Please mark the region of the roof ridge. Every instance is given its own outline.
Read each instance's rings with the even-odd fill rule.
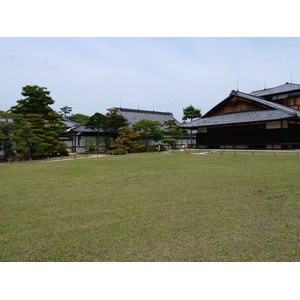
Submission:
[[[144,113],[159,114],[174,115],[170,112],[166,112],[151,110],[144,110],[138,109],[122,108],[117,108],[120,112],[124,111],[131,112],[139,112]]]
[[[282,84],[274,87],[261,89],[259,90],[252,91],[251,93],[260,92],[269,90],[278,88],[284,86],[288,85],[299,86],[300,88],[300,84],[289,82],[291,83],[287,82],[284,84]]]

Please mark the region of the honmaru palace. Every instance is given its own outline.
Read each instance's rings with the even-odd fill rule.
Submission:
[[[228,97],[215,106],[202,117],[187,124],[183,124],[181,127],[196,131],[196,142],[197,148],[224,149],[228,148],[235,149],[300,149],[300,84],[286,83],[276,87],[245,93],[233,90]]]

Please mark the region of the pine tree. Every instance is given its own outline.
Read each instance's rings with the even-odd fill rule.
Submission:
[[[42,141],[33,131],[31,126],[28,122],[23,115],[19,115],[11,113],[0,112],[0,144],[4,153],[2,160],[7,160],[12,158],[16,153],[21,153],[27,156],[31,156],[31,152],[32,144],[39,145]]]
[[[65,143],[58,140],[58,134],[65,131],[64,125],[61,121],[61,116],[53,111],[48,105],[54,104],[54,100],[51,98],[50,93],[45,87],[40,87],[36,85],[32,86],[28,85],[22,88],[22,94],[25,98],[17,101],[18,105],[11,107],[11,112],[15,114],[22,114],[30,126],[32,136],[27,142],[29,149],[29,154],[34,156],[43,155],[48,155],[54,153],[60,153],[64,151],[66,147]]]
[[[193,119],[201,117],[201,110],[199,109],[197,109],[193,106],[191,105],[183,109],[183,113],[185,115],[181,118],[184,120],[188,120],[189,118],[192,122],[193,120]]]
[[[144,145],[142,145],[136,141],[140,138],[140,134],[136,132],[128,126],[124,126],[119,132],[119,135],[110,146],[113,148],[122,148],[126,150],[126,151],[136,149],[140,149],[144,147]]]

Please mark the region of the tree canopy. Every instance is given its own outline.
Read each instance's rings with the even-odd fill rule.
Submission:
[[[92,116],[89,119],[86,124],[87,127],[93,129],[97,131],[97,137],[99,140],[100,134],[100,130],[101,128],[105,128],[105,121],[106,123],[105,116],[102,114],[97,112]]]
[[[53,110],[49,106],[56,102],[51,98],[50,93],[45,87],[40,87],[36,85],[30,86],[32,85],[27,85],[23,87],[21,93],[25,98],[17,101],[18,105],[11,107],[11,112],[17,114],[21,114],[26,116],[28,114],[39,114],[46,117],[49,113],[53,113]]]
[[[65,150],[66,144],[60,141],[58,138],[58,134],[65,131],[65,125],[61,121],[61,116],[51,109],[49,105],[54,104],[54,100],[50,97],[50,92],[44,87],[26,85],[26,86],[22,88],[22,94],[25,98],[17,101],[18,105],[11,107],[11,116],[9,116],[13,121],[15,125],[20,124],[21,120],[24,127],[26,122],[27,130],[22,130],[23,138],[14,141],[16,149],[20,151],[20,146],[22,143],[22,152],[32,156],[44,155],[52,153],[59,153]],[[16,137],[18,136],[18,132],[14,129],[12,134]],[[18,117],[15,116],[20,114],[23,118],[22,120]],[[15,118],[19,118],[18,122]]]
[[[67,118],[68,116],[72,111],[72,107],[67,106],[63,106],[65,107],[60,108],[60,112],[63,116]]]
[[[30,150],[29,144],[33,142],[33,139],[38,140],[38,138],[33,135],[31,128],[27,121],[25,119],[23,115],[10,113],[0,112],[0,146],[4,153],[2,160],[7,160],[11,158],[16,151],[19,151],[23,153],[28,153]]]
[[[126,118],[123,116],[116,113],[116,110],[112,109],[108,109],[109,112],[105,115],[106,119],[105,118],[104,130],[108,132],[109,132],[115,139],[118,135],[119,130],[123,127],[128,126],[128,122]]]
[[[201,110],[196,108],[192,105],[189,106],[184,109],[183,110],[183,115],[182,120],[186,120],[191,119],[189,120],[193,121],[193,119],[201,117]]]
[[[174,144],[178,143],[178,139],[185,135],[189,134],[188,133],[186,129],[180,129],[179,125],[177,124],[175,120],[169,120],[164,122],[164,126],[166,127],[164,131],[165,133],[166,134],[170,136],[170,138],[166,138],[162,140],[163,143],[168,144],[173,148]]]
[[[156,141],[160,141],[163,137],[163,131],[161,130],[162,124],[158,121],[147,120],[143,119],[144,120],[139,121],[134,124],[132,128],[141,135],[141,139],[145,141],[146,149],[148,148],[148,144],[149,140]]]

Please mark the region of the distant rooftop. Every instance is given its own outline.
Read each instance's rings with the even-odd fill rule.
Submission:
[[[62,122],[65,124],[66,128],[66,132],[72,131],[77,132],[96,132],[95,130],[88,128],[82,124],[66,119],[68,118],[62,117]]]
[[[276,87],[260,90],[251,92],[251,94],[255,96],[260,97],[276,94],[284,93],[288,93],[293,91],[300,90],[300,85],[298,84],[290,83],[286,82],[285,84]]]
[[[134,125],[135,123],[145,119],[145,120],[158,121],[163,124],[165,120],[166,121],[171,120],[175,120],[179,125],[179,122],[174,118],[172,113],[168,112],[152,111],[135,109],[121,108],[116,108],[116,107],[113,109],[117,109],[119,114],[123,115],[128,121],[130,125]]]

